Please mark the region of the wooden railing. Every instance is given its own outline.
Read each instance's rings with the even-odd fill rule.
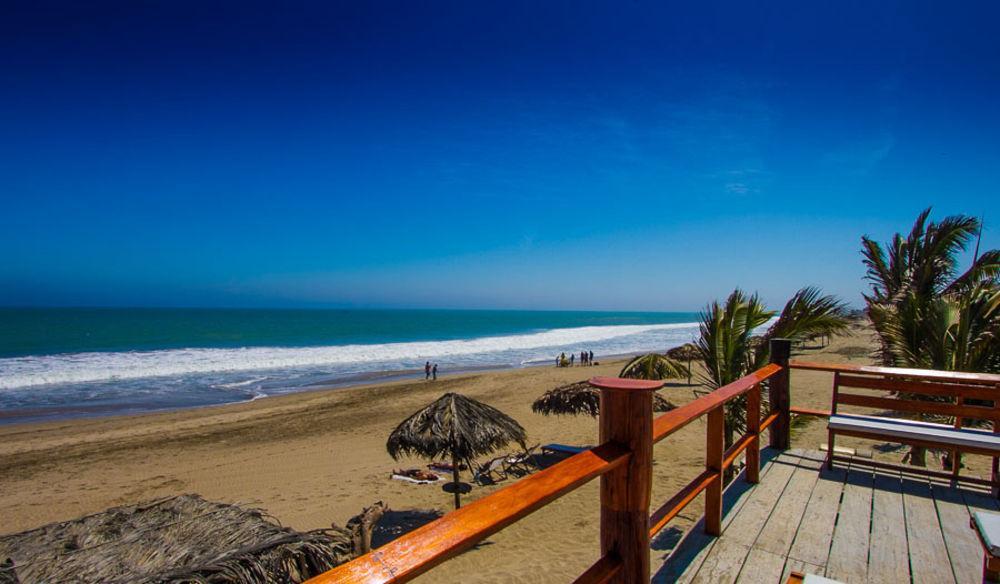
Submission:
[[[309,580],[309,584],[406,582],[462,552],[500,530],[600,476],[601,525],[600,530],[601,557],[577,579],[576,583],[649,583],[650,573],[650,539],[701,493],[705,492],[705,531],[717,535],[721,532],[723,475],[745,451],[747,481],[757,483],[760,463],[759,435],[769,428],[771,447],[788,449],[790,423],[788,364],[790,341],[772,340],[770,364],[749,375],[654,419],[652,413],[652,392],[662,386],[662,382],[596,377],[590,383],[601,390],[600,423],[600,445],[571,457],[452,512],[373,551]],[[705,470],[650,516],[653,445],[703,416],[707,416]],[[725,406],[744,395],[747,401],[747,430],[726,450],[724,438]],[[760,419],[761,382],[768,381],[770,411]]]
[[[769,364],[752,374],[662,416],[654,422],[654,442],[660,441],[702,416],[707,416],[706,461],[705,470],[650,516],[650,537],[654,536],[702,492],[706,491],[705,514],[706,533],[717,535],[721,532],[723,475],[742,453],[746,452],[746,480],[755,485],[759,479],[760,454],[759,433],[778,422],[783,413],[772,409],[764,419],[760,420],[761,400],[761,382],[770,379],[772,384],[787,370],[776,364]],[[742,396],[746,396],[746,431],[728,449],[724,449],[724,434],[725,404]]]

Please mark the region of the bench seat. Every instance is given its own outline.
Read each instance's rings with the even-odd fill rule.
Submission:
[[[829,419],[828,428],[834,431],[869,435],[882,438],[893,437],[902,441],[911,440],[929,441],[959,448],[968,448],[978,450],[987,450],[1000,453],[1000,435],[984,430],[965,428],[957,429],[949,425],[904,419],[847,414],[834,414]]]

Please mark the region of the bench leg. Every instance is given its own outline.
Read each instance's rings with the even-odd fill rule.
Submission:
[[[996,558],[992,558],[989,552],[984,553],[983,570],[983,582],[1000,582],[1000,563],[1000,559]]]
[[[826,465],[829,470],[833,470],[834,466],[834,449],[835,435],[831,429],[828,433],[828,445]]]
[[[992,462],[992,481],[993,483],[991,487],[992,494],[994,498],[1000,498],[1000,458],[996,457],[993,457]]]

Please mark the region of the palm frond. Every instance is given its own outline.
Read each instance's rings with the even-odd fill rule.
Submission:
[[[658,380],[684,377],[687,373],[687,369],[683,364],[665,355],[654,353],[636,356],[627,363],[619,373],[619,377],[637,379]]]

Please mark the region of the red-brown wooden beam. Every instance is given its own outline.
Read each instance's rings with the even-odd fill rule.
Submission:
[[[603,584],[611,582],[619,575],[622,569],[622,564],[621,559],[615,556],[603,556],[579,577],[575,580],[573,584]]]
[[[650,516],[650,537],[654,536],[660,531],[706,488],[714,480],[718,478],[719,472],[706,470],[697,477]]]
[[[548,468],[516,482],[488,496],[473,502],[409,533],[371,552],[313,578],[307,584],[354,583],[372,584],[406,582],[467,549],[498,531],[602,474],[624,466],[630,457],[628,449],[617,443],[607,443],[571,457]]]
[[[653,440],[657,443],[718,406],[744,394],[752,389],[758,383],[768,379],[781,371],[781,366],[769,364],[732,383],[727,385],[684,405],[663,414],[654,420],[653,427]]]

